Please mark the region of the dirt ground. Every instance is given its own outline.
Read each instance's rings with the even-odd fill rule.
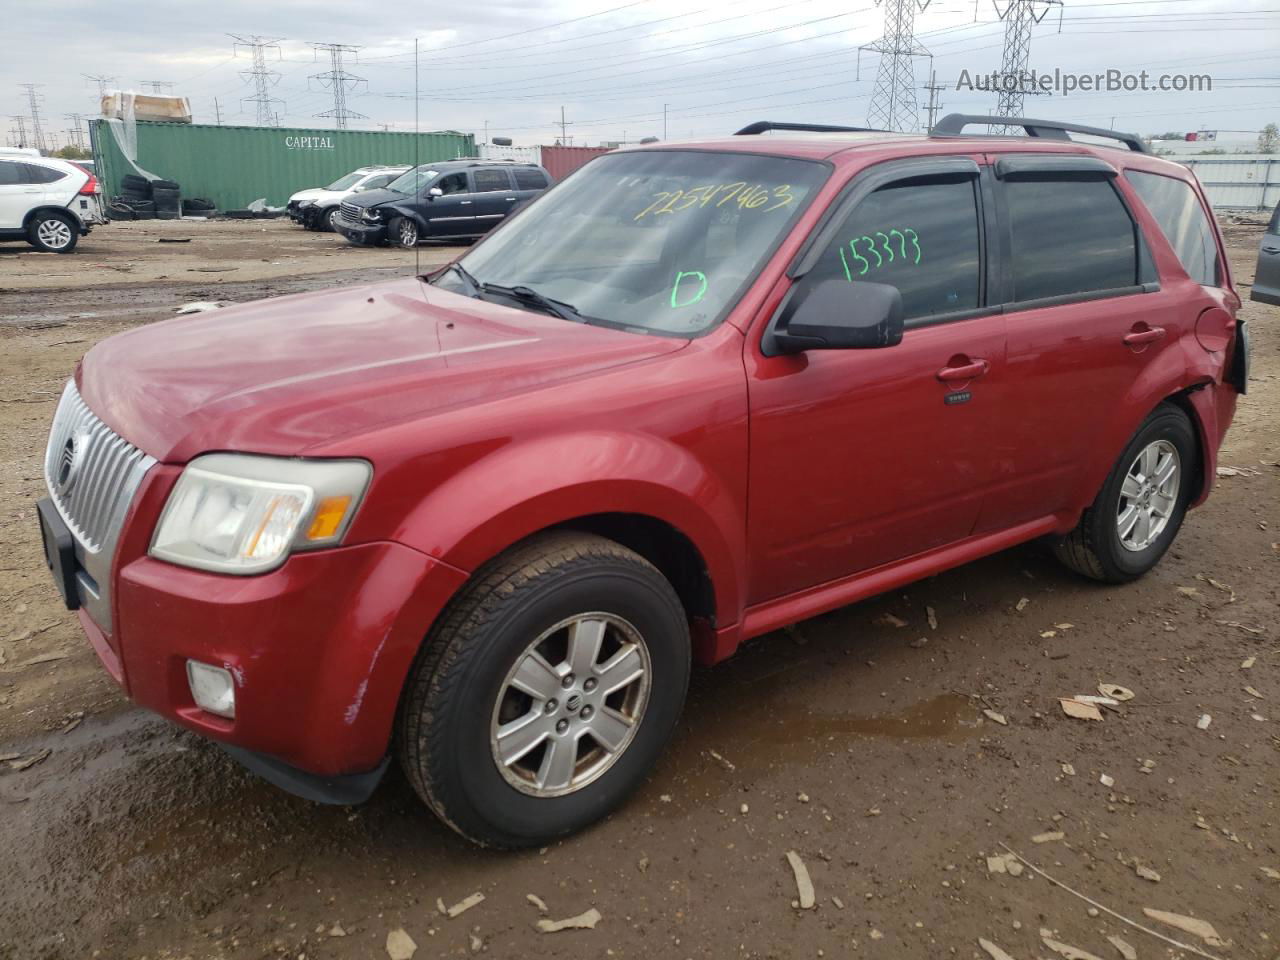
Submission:
[[[1115,936],[1142,957],[1280,958],[1280,422],[1280,309],[1245,302],[1254,338],[1254,375],[1222,454],[1225,474],[1161,565],[1140,583],[1109,589],[1072,577],[1038,546],[1022,547],[752,642],[724,666],[696,673],[677,739],[641,792],[598,827],[543,850],[517,854],[477,851],[438,825],[395,771],[364,807],[327,808],[287,796],[244,773],[215,747],[131,706],[100,668],[42,568],[33,505],[42,488],[40,462],[55,398],[78,357],[97,340],[194,300],[241,300],[407,273],[410,253],[359,249],[281,222],[120,224],[93,233],[77,256],[59,257],[0,247],[0,717],[0,960],[59,958],[387,958],[387,934],[403,928],[422,957],[875,957],[884,960],[980,956],[983,937],[1015,957],[1124,958]],[[1056,698],[1097,692],[1098,683],[1119,683],[1137,695],[1096,722],[1064,717]],[[1247,298],[1261,230],[1251,223],[1226,225],[1235,278]],[[596,908],[603,917],[594,929],[538,933],[535,893],[556,919]],[[816,908],[800,910],[788,850],[800,855],[816,888]],[[1144,916],[1145,907],[1211,922],[1210,939]],[[452,920],[438,911],[478,891],[485,900]],[[423,263],[451,258],[452,249],[422,249]]]

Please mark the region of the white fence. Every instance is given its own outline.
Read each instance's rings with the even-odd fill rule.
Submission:
[[[1280,154],[1236,154],[1230,155],[1169,156],[1165,158],[1189,166],[1197,176],[1215,210],[1237,210],[1270,211],[1280,202]]]
[[[539,146],[501,146],[482,142],[479,146],[479,156],[484,159],[491,160],[513,160],[519,162],[541,163],[541,151]]]

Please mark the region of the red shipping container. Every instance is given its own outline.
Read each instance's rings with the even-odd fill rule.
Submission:
[[[611,151],[606,147],[566,146],[541,146],[541,163],[555,181],[561,180],[595,157]]]

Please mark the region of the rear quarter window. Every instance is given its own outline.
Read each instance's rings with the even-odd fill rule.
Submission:
[[[473,176],[475,187],[475,192],[488,192],[510,190],[511,186],[508,171],[493,169],[480,169],[473,172]]]
[[[518,168],[513,171],[517,189],[522,190],[537,190],[544,189],[547,185],[547,178],[540,170]]]
[[[1189,183],[1175,178],[1130,169],[1126,177],[1156,221],[1190,278],[1203,285],[1216,286],[1220,281],[1217,246],[1214,229],[1196,193]]]
[[[50,183],[58,181],[66,177],[67,172],[48,167],[32,164],[25,164],[28,172],[28,178],[26,182],[33,183]]]

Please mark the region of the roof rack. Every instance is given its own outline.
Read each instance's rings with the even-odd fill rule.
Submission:
[[[1001,117],[985,115],[968,115],[956,113],[943,117],[930,131],[930,137],[961,137],[966,125],[981,125],[1022,126],[1026,137],[1066,141],[1072,141],[1067,132],[1072,132],[1116,140],[1124,144],[1133,152],[1149,153],[1147,146],[1138,135],[1113,130],[1057,121],[1049,121],[1018,117]],[[971,134],[968,136],[1001,136],[997,134]]]
[[[757,121],[737,131],[735,135],[756,135],[775,130],[782,131],[827,132],[866,132],[889,133],[889,131],[873,128],[802,123],[796,123],[765,121]]]

